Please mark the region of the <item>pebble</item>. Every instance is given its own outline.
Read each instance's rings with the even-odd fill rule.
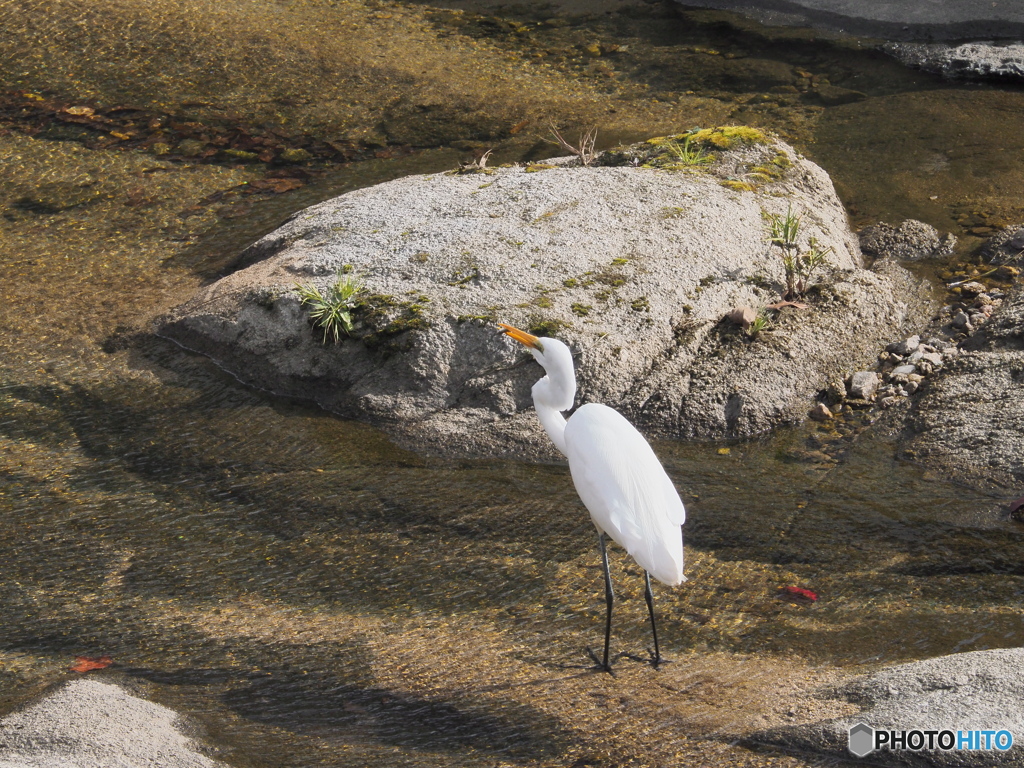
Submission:
[[[905,377],[915,373],[917,369],[915,365],[911,364],[907,364],[896,367],[891,373],[892,378],[900,377]]]
[[[902,357],[912,353],[919,345],[921,340],[919,335],[914,335],[902,341],[893,343],[886,347],[887,351]]]
[[[851,375],[848,391],[851,397],[860,399],[869,400],[875,395],[879,385],[879,378],[877,373],[868,371],[859,371]]]
[[[810,418],[817,421],[825,421],[833,418],[833,412],[823,403],[818,402],[809,413]]]
[[[961,295],[968,297],[973,297],[983,293],[986,291],[985,285],[979,282],[973,281],[963,284],[960,288]]]
[[[911,364],[915,364],[921,361],[925,361],[936,367],[941,366],[943,361],[942,355],[936,352],[931,352],[923,351],[919,348],[916,352],[909,356],[905,363]]]
[[[951,321],[952,326],[956,328],[969,331],[973,330],[973,326],[971,325],[969,316],[961,310],[954,314]]]

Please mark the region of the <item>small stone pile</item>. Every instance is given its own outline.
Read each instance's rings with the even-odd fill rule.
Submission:
[[[885,408],[896,404],[900,399],[915,393],[926,377],[943,366],[944,357],[956,353],[955,344],[936,338],[923,342],[919,336],[915,335],[901,341],[888,345],[884,353],[879,356],[880,371],[882,383],[875,394],[878,404]]]
[[[968,335],[989,319],[995,309],[1002,304],[1005,294],[998,290],[989,290],[981,282],[971,281],[959,286],[961,300],[946,306],[940,311],[940,318],[944,321],[948,320],[948,328],[950,335],[963,334]]]
[[[946,358],[959,352],[954,342],[932,337],[925,343],[918,334],[903,340],[889,344],[878,359],[879,363],[877,371],[864,370],[853,373],[844,381],[837,380],[827,388],[828,399],[840,407],[831,409],[823,403],[818,403],[809,415],[815,420],[825,420],[844,407],[863,408],[877,404],[887,409],[917,391],[927,376],[942,368]]]
[[[819,402],[809,415],[816,420],[829,419],[842,404],[854,407],[865,407],[876,404],[887,409],[917,391],[926,377],[942,367],[945,359],[959,353],[957,342],[968,336],[987,321],[1006,296],[1001,290],[987,288],[979,281],[970,281],[957,286],[960,300],[945,306],[940,310],[938,335],[923,342],[919,334],[888,345],[880,355],[877,371],[862,370],[854,373],[843,382],[835,382],[827,388],[828,400],[841,405],[836,409]]]

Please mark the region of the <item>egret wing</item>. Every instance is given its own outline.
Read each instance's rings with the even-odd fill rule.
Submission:
[[[680,527],[685,520],[685,510],[677,492],[647,441],[626,419],[613,409],[599,404],[588,404],[578,409],[569,420],[565,431],[566,451],[574,483],[595,524],[626,549],[639,565],[660,581],[672,585],[683,582],[683,545]]]

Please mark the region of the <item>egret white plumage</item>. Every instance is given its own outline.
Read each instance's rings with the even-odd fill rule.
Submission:
[[[538,418],[558,450],[567,457],[573,482],[598,531],[604,571],[607,613],[602,667],[610,672],[609,655],[612,609],[614,600],[605,539],[606,534],[623,547],[645,571],[645,598],[649,611],[654,641],[654,666],[661,662],[650,577],[673,587],[685,581],[682,527],[686,510],[675,488],[646,439],[616,410],[601,404],[582,404],[567,421],[561,413],[572,408],[577,384],[570,349],[558,339],[538,337],[508,325],[500,324],[507,335],[526,346],[547,374],[533,385],[532,394]]]

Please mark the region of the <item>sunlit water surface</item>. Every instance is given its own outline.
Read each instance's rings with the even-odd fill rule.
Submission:
[[[115,665],[102,673],[190,714],[198,731],[236,766],[577,764],[652,763],[686,753],[686,735],[742,734],[758,726],[759,695],[792,669],[848,667],[1024,644],[1022,531],[998,513],[998,501],[894,458],[892,437],[869,416],[832,427],[811,424],[737,444],[658,444],[657,449],[687,504],[687,584],[656,590],[664,653],[676,663],[656,672],[643,664],[650,646],[639,569],[616,549],[612,568],[620,597],[614,640],[621,675],[614,680],[591,672],[586,647],[600,644],[604,605],[595,534],[564,467],[499,461],[448,461],[404,452],[371,428],[241,386],[217,367],[147,333],[148,323],[288,213],[333,194],[396,176],[452,168],[458,155],[443,150],[338,169],[299,193],[265,202],[244,218],[206,222],[195,237],[170,238],[181,202],[252,177],[245,169],[154,167],[154,159],[92,153],[59,143],[5,135],[6,187],[73,180],[86,172],[113,191],[97,207],[48,214],[23,210],[8,191],[2,272],[4,353],[0,366],[0,531],[4,563],[0,571],[0,709],[8,709],[67,676],[72,657],[110,655]],[[873,144],[866,134],[893,137],[905,113],[871,100],[827,111],[811,151],[824,162],[834,157],[840,185],[864,209],[883,207],[856,165],[898,150]],[[936,103],[1006,107],[1021,95],[982,89],[941,89],[933,84],[923,91],[878,98],[919,102],[923,113],[942,114]],[[133,183],[153,200],[129,211],[117,196]],[[963,171],[948,159],[918,170],[924,179]],[[817,603],[780,599],[786,585],[818,593]],[[947,154],[975,147],[981,164],[999,161],[967,141]],[[854,141],[863,141],[863,155],[843,155]],[[924,193],[910,214],[937,202]],[[930,136],[959,129],[931,124]]]

